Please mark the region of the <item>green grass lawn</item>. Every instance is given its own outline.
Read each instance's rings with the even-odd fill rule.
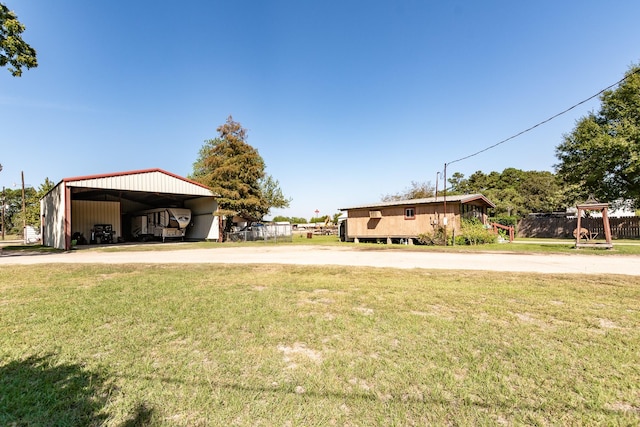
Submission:
[[[432,425],[638,425],[640,421],[640,278],[621,276],[561,276],[508,273],[411,271],[388,269],[333,267],[193,265],[186,266],[50,266],[0,267],[0,425],[105,425],[109,426],[164,425],[311,426]]]

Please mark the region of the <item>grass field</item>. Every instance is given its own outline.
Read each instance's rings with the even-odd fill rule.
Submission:
[[[324,426],[419,425],[640,425],[640,277],[563,276],[474,272],[401,271],[392,269],[276,266],[60,266],[0,267],[0,425],[96,425],[119,426],[150,425]]]

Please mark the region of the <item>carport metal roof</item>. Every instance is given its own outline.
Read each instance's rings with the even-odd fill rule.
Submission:
[[[145,204],[159,206],[170,206],[182,204],[186,200],[197,197],[216,197],[209,188],[201,184],[160,169],[156,168],[113,173],[64,178],[61,182],[66,187],[71,189],[73,200],[116,200],[121,199],[134,200]]]

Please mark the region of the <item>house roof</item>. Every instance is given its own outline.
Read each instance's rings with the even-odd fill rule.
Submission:
[[[340,208],[339,211],[346,211],[356,209],[365,209],[398,206],[408,206],[428,204],[443,203],[445,199],[443,195],[436,197],[424,198],[418,199],[400,200],[355,206],[346,208]],[[463,204],[478,200],[483,201],[488,206],[495,209],[495,204],[493,203],[482,194],[469,194],[465,195],[446,195],[446,202],[458,202]]]

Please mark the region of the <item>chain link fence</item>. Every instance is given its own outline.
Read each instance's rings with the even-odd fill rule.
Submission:
[[[276,243],[279,242],[292,242],[293,240],[292,228],[290,224],[265,224],[255,225],[255,224],[241,230],[233,232],[226,233],[226,240],[234,242],[260,241]]]

